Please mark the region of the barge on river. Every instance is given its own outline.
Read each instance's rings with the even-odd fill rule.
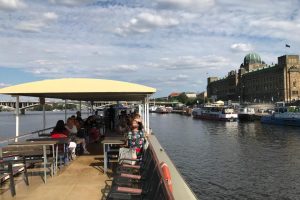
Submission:
[[[141,85],[125,82],[97,79],[67,78],[69,79],[61,79],[47,80],[27,83],[0,89],[0,94],[13,95],[16,99],[16,137],[6,142],[9,143],[14,141],[13,145],[17,145],[25,136],[19,134],[20,113],[19,102],[19,96],[38,97],[43,107],[43,128],[40,132],[46,131],[45,98],[52,98],[65,100],[65,104],[68,100],[79,101],[81,107],[81,101],[91,102],[102,101],[122,101],[139,103],[140,112],[143,120],[145,130],[149,135],[148,139],[149,143],[150,158],[154,165],[151,169],[151,173],[157,175],[157,184],[147,188],[147,191],[142,190],[145,188],[129,190],[128,192],[142,193],[142,199],[153,196],[163,200],[182,199],[189,199],[193,200],[197,198],[182,177],[169,157],[155,136],[149,132],[150,128],[149,117],[149,98],[156,90],[152,88]],[[107,195],[112,189],[109,182],[113,181],[112,174],[106,170],[108,160],[106,158],[109,152],[104,139],[100,144],[98,143],[93,144],[96,150],[90,155],[79,156],[77,159],[61,169],[62,166],[54,167],[59,172],[53,174],[53,176],[46,184],[41,184],[29,177],[29,185],[22,186],[19,181],[16,185],[16,194],[13,198],[8,191],[1,194],[1,199],[29,199],[33,200],[38,199],[48,200],[57,199],[107,199]],[[164,174],[160,165],[163,162],[168,165],[171,176],[173,190],[171,190],[167,182],[163,177]],[[48,158],[44,146],[49,143],[45,142],[30,142],[30,146],[42,144],[43,148],[42,160],[46,163]],[[52,156],[56,159],[57,166],[57,152],[53,146]],[[135,195],[130,195],[125,198],[132,199]],[[29,142],[22,142],[21,145],[25,146]],[[67,117],[67,110],[65,110],[65,120]],[[55,141],[50,144],[55,146]],[[48,176],[45,171],[45,178]],[[4,144],[2,143],[1,151]]]
[[[203,106],[205,107],[195,108],[193,109],[192,114],[194,118],[209,120],[226,121],[231,121],[229,122],[236,121],[237,121],[238,117],[237,113],[234,110],[234,109],[226,107],[208,106]]]

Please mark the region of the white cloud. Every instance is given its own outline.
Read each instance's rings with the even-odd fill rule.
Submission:
[[[157,7],[165,9],[181,9],[191,11],[195,11],[204,10],[215,5],[215,0],[156,0],[157,4]]]
[[[255,49],[267,63],[277,62],[277,57],[283,54],[300,54],[300,38],[297,34],[300,30],[299,26],[300,22],[299,1],[295,0],[280,1],[268,0],[263,1],[255,0],[251,3],[238,0],[217,0],[213,1],[187,0],[156,0],[152,1],[140,0],[97,0],[93,1],[81,0],[51,0],[45,1],[27,0],[17,0],[26,3],[26,9],[19,9],[11,15],[0,11],[0,66],[19,68],[15,71],[26,71],[27,79],[39,77],[53,78],[58,77],[90,77],[120,79],[131,81],[140,78],[139,83],[151,86],[155,84],[159,91],[169,91],[174,85],[179,91],[200,90],[206,87],[207,72],[212,76],[224,77],[232,69],[238,69],[247,50]],[[111,33],[115,30],[125,38]],[[284,48],[286,43],[291,45],[291,48]],[[34,34],[23,33],[26,31],[35,32]],[[198,80],[203,80],[198,84],[193,82]],[[164,85],[165,80],[169,85]]]
[[[173,81],[177,81],[175,82],[180,81],[184,81],[188,80],[189,76],[185,74],[181,74],[177,75],[171,78],[170,80]]]
[[[179,21],[173,18],[166,16],[161,16],[157,14],[153,14],[145,12],[141,13],[137,16],[133,18],[127,23],[124,24],[116,30],[117,33],[122,35],[126,35],[130,33],[145,33],[157,28],[167,28],[175,26],[179,24]]]
[[[6,87],[10,86],[10,84],[2,83],[0,81],[0,88]]]
[[[48,25],[52,22],[56,20],[57,20],[58,16],[56,13],[52,12],[45,12],[47,13],[43,13],[42,17],[38,19],[27,21],[20,22],[15,28],[18,30],[26,32],[37,32],[41,31],[42,28],[47,26]]]
[[[63,5],[68,6],[76,6],[92,2],[96,1],[94,0],[49,0],[50,3]]]
[[[246,52],[253,51],[254,49],[254,48],[251,44],[247,43],[249,44],[241,43],[234,43],[236,44],[232,44],[230,48],[231,48],[232,51],[237,52]]]
[[[197,57],[193,56],[181,56],[174,58],[162,58],[160,59],[161,63],[150,63],[149,66],[153,67],[162,68],[168,70],[176,70],[197,69],[214,69],[219,68],[225,66],[229,64],[229,60],[227,58],[219,56],[212,55],[208,55],[208,56]]]
[[[119,72],[125,72],[123,73],[130,72],[134,72],[138,70],[138,67],[135,65],[119,65],[117,66],[111,67],[107,69],[108,71]]]
[[[23,8],[26,6],[25,3],[20,0],[0,0],[0,10],[9,11],[11,11]]]
[[[58,16],[56,13],[52,12],[47,12],[43,14],[43,16],[45,20],[51,20],[49,21],[55,20],[59,17]]]
[[[299,41],[299,37],[294,33],[300,32],[300,19],[294,21],[280,20],[275,20],[268,17],[259,20],[253,19],[249,24],[250,27],[253,28],[251,33],[254,35],[259,35],[268,37],[279,38],[283,38],[297,40]],[[262,29],[258,29],[262,27],[264,28]]]
[[[42,21],[28,21],[26,22],[22,22],[17,25],[16,28],[18,30],[26,32],[39,32],[41,28],[45,26],[45,23]]]

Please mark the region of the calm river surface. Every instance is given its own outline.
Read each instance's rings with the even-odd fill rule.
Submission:
[[[285,127],[270,125],[263,125],[258,122],[243,123],[231,122],[227,123],[221,122],[195,120],[190,117],[173,114],[164,115],[154,114],[150,114],[151,126],[155,134],[183,176],[196,194],[201,199],[300,199],[300,128],[292,127]],[[28,113],[21,117],[21,132],[27,132],[42,128],[42,117],[41,113]],[[12,113],[0,113],[0,138],[7,137],[14,134],[15,120]],[[47,115],[47,127],[54,125],[58,119],[64,119],[64,114],[49,112]]]

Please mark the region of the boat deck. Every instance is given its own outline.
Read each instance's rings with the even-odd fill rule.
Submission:
[[[29,186],[27,186],[23,180],[23,176],[22,174],[15,178],[16,182],[16,196],[12,197],[9,189],[9,185],[2,186],[0,200],[8,200],[12,199],[17,200],[57,200],[92,199],[98,199],[96,200],[105,199],[104,191],[106,184],[106,180],[110,180],[108,176],[103,174],[103,153],[98,152],[102,149],[100,144],[96,143],[89,146],[90,153],[92,154],[79,156],[68,165],[64,167],[53,178],[49,177],[45,185],[40,175],[33,175],[33,170],[29,170]],[[7,180],[5,184],[10,184]]]

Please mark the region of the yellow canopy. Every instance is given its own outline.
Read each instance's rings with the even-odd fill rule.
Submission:
[[[92,101],[133,101],[142,100],[148,95],[155,93],[156,89],[142,85],[126,82],[117,81],[111,80],[97,79],[79,78],[67,78],[63,79],[56,79],[39,81],[26,83],[8,87],[0,89],[0,94],[14,95],[25,96],[37,97],[54,98],[75,100]]]

